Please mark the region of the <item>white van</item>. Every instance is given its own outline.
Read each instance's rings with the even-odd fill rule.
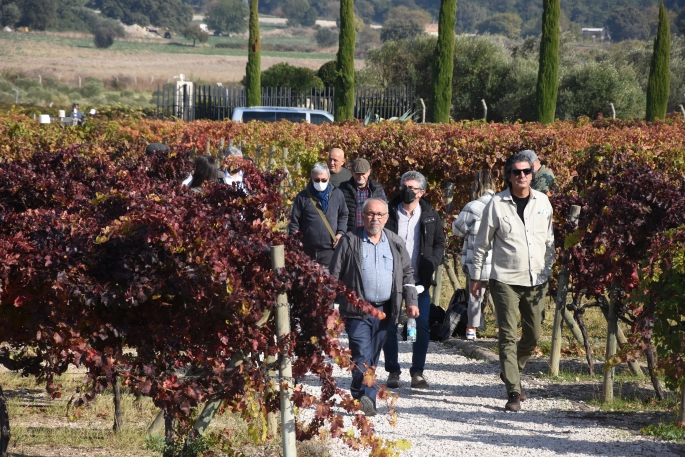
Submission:
[[[315,124],[331,123],[335,120],[332,115],[326,111],[301,108],[271,107],[259,106],[261,107],[242,107],[234,108],[232,120],[238,122],[260,121],[263,122],[277,122],[283,120],[287,120],[291,122],[305,122]]]

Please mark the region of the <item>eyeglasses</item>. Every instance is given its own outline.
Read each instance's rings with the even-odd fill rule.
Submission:
[[[515,176],[518,176],[522,174],[529,175],[532,173],[532,169],[531,168],[527,168],[525,169],[513,169],[511,170],[511,174]]]
[[[381,219],[388,214],[386,213],[378,213],[364,212],[363,214],[367,217],[372,220],[375,218],[380,220]]]
[[[324,179],[313,179],[313,182],[320,183],[327,183],[328,181],[328,179],[326,178]]]
[[[404,186],[400,186],[400,189],[409,189],[416,193],[421,191],[423,190],[417,187],[406,186],[402,185]]]

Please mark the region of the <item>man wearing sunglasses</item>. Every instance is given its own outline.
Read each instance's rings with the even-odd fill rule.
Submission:
[[[311,172],[311,179],[306,188],[295,197],[292,210],[290,223],[288,227],[291,236],[298,231],[302,233],[302,242],[305,253],[326,269],[330,263],[336,245],[341,236],[346,232],[348,212],[344,197],[341,191],[330,183],[330,173],[326,164],[319,162],[314,165]]]
[[[501,372],[500,376],[506,385],[508,400],[505,406],[506,411],[520,411],[520,401],[527,398],[521,386],[520,375],[537,345],[540,334],[546,294],[555,254],[552,221],[552,207],[546,195],[531,188],[531,183],[534,177],[533,164],[529,158],[522,154],[517,154],[507,159],[503,176],[508,189],[495,195],[483,211],[481,223],[475,241],[475,250],[473,258],[474,277],[479,279],[490,245],[492,250],[492,264],[489,284],[496,311],[499,330],[499,339],[498,343]],[[470,293],[478,299],[481,292],[481,281],[471,281]],[[521,314],[522,336],[517,345],[517,311]]]

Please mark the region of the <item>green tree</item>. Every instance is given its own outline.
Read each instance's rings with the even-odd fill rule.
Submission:
[[[487,18],[487,9],[478,3],[473,1],[463,1],[459,2],[456,26],[458,32],[465,33],[470,33],[476,31],[476,25]]]
[[[489,33],[495,35],[503,35],[512,39],[520,37],[522,21],[518,15],[514,13],[499,13],[492,16],[484,21],[477,24],[476,28],[479,33]]]
[[[244,33],[248,28],[248,7],[243,0],[219,0],[210,6],[205,15],[205,21],[210,29],[230,34]]]
[[[56,2],[52,1],[38,0],[23,0],[22,5],[22,25],[26,25],[33,29],[40,30],[45,30],[50,28],[57,22],[57,13]]]
[[[94,41],[95,46],[102,49],[109,48],[114,42],[114,38],[122,38],[126,36],[125,31],[119,22],[106,18],[102,19],[99,19],[93,29]]]
[[[607,19],[605,24],[611,35],[613,41],[620,41],[632,39],[639,40],[646,40],[649,36],[650,31],[648,20],[640,9],[633,6],[621,8],[617,8]]]
[[[381,30],[380,36],[381,42],[392,41],[397,41],[401,40],[412,39],[423,34],[424,32],[424,26],[414,20],[408,19],[390,19],[385,22]]]
[[[100,10],[102,15],[119,20],[128,25],[137,24],[144,26],[149,24],[175,31],[181,31],[189,25],[192,19],[193,11],[191,6],[183,3],[179,0],[89,0],[87,6]],[[32,0],[41,2],[45,0]]]
[[[21,18],[21,11],[17,5],[13,3],[3,5],[0,9],[0,14],[1,24],[4,28],[5,26],[14,27],[18,23]]]
[[[317,71],[307,68],[294,66],[287,63],[277,63],[261,73],[261,81],[262,87],[283,87],[292,88],[299,92],[308,92],[313,88],[324,88],[323,82],[317,75]]]
[[[544,124],[554,123],[557,99],[558,85],[559,51],[559,32],[560,0],[543,0],[542,30],[540,46],[538,78],[536,88],[536,116],[538,121]]]
[[[246,103],[248,107],[261,105],[261,55],[260,32],[258,20],[259,16],[258,10],[259,6],[258,0],[250,0],[249,27],[248,52],[248,59],[246,67],[245,85],[246,89]]]
[[[332,60],[325,63],[321,66],[317,72],[317,75],[322,82],[325,87],[334,87],[335,84],[337,64],[335,60]]]
[[[338,42],[338,35],[335,31],[328,27],[321,27],[316,31],[315,36],[316,41],[319,47],[330,47],[336,45]]]
[[[204,43],[208,41],[208,33],[202,30],[198,24],[191,24],[183,29],[181,33],[185,38],[193,41],[193,47],[197,46],[196,45],[196,41],[201,42],[199,43]]]
[[[660,4],[659,13],[659,23],[657,33],[654,44],[647,89],[647,96],[646,119],[652,121],[665,118],[669,96],[670,76],[669,67],[670,45],[670,35],[668,14],[662,0]]]
[[[391,9],[386,13],[385,18],[386,23],[391,20],[408,21],[412,21],[418,23],[423,29],[427,23],[431,22],[431,16],[427,11],[417,8],[411,9],[404,5],[401,5]]]
[[[433,83],[433,121],[443,123],[449,122],[452,97],[452,88],[454,45],[454,32],[456,20],[457,6],[457,0],[441,0],[441,4],[439,16],[438,38],[435,55],[435,67]]]
[[[334,117],[336,121],[342,121],[354,118],[354,87],[355,79],[354,60],[355,38],[355,29],[354,0],[340,0],[340,23],[339,46],[337,56],[337,73],[334,98]]]
[[[283,6],[283,12],[288,21],[288,25],[295,27],[303,26],[306,27],[312,26],[315,24],[318,14],[316,9],[310,5],[309,0],[286,0]]]

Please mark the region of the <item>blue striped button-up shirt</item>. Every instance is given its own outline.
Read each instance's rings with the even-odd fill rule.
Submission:
[[[383,231],[380,241],[375,246],[364,229],[361,247],[362,284],[364,288],[365,300],[371,302],[384,302],[390,299],[392,290],[393,276],[393,255],[387,237]]]

